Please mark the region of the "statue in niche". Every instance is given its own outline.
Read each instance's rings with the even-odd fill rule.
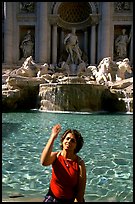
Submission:
[[[82,52],[79,47],[78,38],[76,34],[75,33],[75,29],[72,29],[72,33],[70,33],[65,37],[64,42],[65,47],[68,54],[69,54],[67,59],[67,63],[70,64],[80,64],[83,60],[81,59],[82,53]]]
[[[23,53],[23,57],[26,58],[30,56],[33,56],[33,50],[34,44],[32,38],[31,32],[32,31],[28,30],[26,35],[24,37],[23,41],[21,43],[20,48],[22,49]]]
[[[129,44],[131,37],[131,33],[128,38],[128,35],[126,33],[126,29],[122,29],[122,35],[118,36],[115,41],[115,43],[116,53],[119,58],[123,58],[127,57],[127,45]]]
[[[34,2],[20,2],[20,10],[23,12],[29,13],[33,13],[34,12],[35,4]]]

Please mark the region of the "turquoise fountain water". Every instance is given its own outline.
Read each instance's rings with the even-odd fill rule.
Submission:
[[[3,198],[8,197],[18,192],[26,197],[39,197],[44,198],[49,186],[49,181],[51,177],[51,166],[46,167],[40,166],[40,156],[43,148],[49,138],[51,129],[54,124],[59,123],[62,125],[62,132],[69,127],[78,129],[82,134],[84,138],[84,145],[79,154],[85,161],[87,172],[87,181],[85,195],[85,200],[94,202],[97,201],[133,202],[133,115],[106,115],[67,113],[52,113],[32,111],[26,113],[22,112],[18,113],[3,113],[2,116],[2,193]],[[54,151],[59,149],[59,143],[60,135],[54,145]]]

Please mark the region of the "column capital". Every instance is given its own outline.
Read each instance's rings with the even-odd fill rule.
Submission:
[[[99,22],[100,15],[98,14],[90,14],[90,18],[89,16],[91,24],[92,25],[97,25]]]
[[[51,25],[57,25],[58,24],[59,16],[58,14],[53,14],[52,16],[52,14],[48,16],[48,19]]]

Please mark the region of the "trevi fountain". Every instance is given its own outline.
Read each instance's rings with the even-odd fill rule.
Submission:
[[[51,175],[51,168],[40,165],[40,157],[43,147],[48,139],[52,126],[58,123],[62,125],[62,130],[70,128],[79,130],[84,138],[84,146],[79,154],[86,164],[87,174],[86,188],[84,197],[86,202],[133,202],[133,81],[133,2],[17,2],[2,2],[2,80],[2,201],[5,202],[42,202],[45,195],[49,187],[49,179]],[[54,149],[59,150],[59,138],[54,145]]]
[[[87,56],[83,53],[79,46],[79,42],[74,27],[71,32],[66,36],[63,43],[65,47],[65,52],[63,52],[58,64],[50,64],[44,61],[44,64],[36,63],[31,55],[27,57],[23,58],[22,65],[17,67],[10,67],[10,69],[3,69],[2,74],[2,105],[3,111],[17,111],[22,110],[37,109],[41,111],[62,111],[85,112],[133,112],[133,68],[130,64],[129,60],[126,56],[122,60],[116,61],[112,60],[111,57],[107,56],[100,61],[98,65],[88,65]]]

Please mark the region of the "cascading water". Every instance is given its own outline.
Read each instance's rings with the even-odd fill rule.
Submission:
[[[127,113],[130,112],[131,112],[131,102],[132,98],[130,98],[130,94],[123,90],[124,98],[123,100],[125,101]]]
[[[103,85],[94,84],[78,83],[76,81],[73,83],[58,83],[40,84],[39,90],[40,102],[40,106],[39,110],[44,111],[62,111],[83,112],[98,112],[102,111],[123,112],[125,111],[121,105],[121,100],[119,101],[117,97],[117,95],[111,93],[107,87]],[[110,103],[114,105],[109,105]],[[75,77],[74,80],[76,80]],[[106,104],[108,105],[103,105]]]

